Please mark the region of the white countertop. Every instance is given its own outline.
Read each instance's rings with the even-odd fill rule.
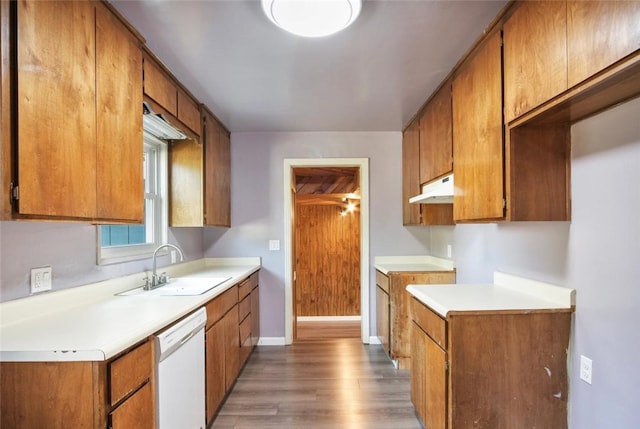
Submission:
[[[230,279],[203,294],[194,296],[154,296],[142,294],[121,297],[115,294],[140,286],[142,277],[140,273],[134,275],[93,284],[11,301],[0,303],[0,361],[99,361],[106,360],[162,329],[173,322],[195,310],[260,268],[260,258],[223,258],[219,259],[207,259],[161,268],[171,276],[226,277]]]
[[[374,258],[374,265],[377,270],[387,275],[391,272],[413,272],[446,271],[451,271],[455,270],[455,266],[454,261],[447,259],[430,256],[380,256]]]
[[[476,311],[535,310],[572,309],[575,305],[575,290],[548,284],[502,273],[495,272],[493,284],[422,285],[408,285],[407,289],[413,296],[445,318],[450,314],[456,312]]]

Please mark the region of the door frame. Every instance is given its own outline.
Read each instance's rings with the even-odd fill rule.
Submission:
[[[285,345],[293,344],[293,330],[294,326],[293,313],[294,304],[293,283],[293,256],[292,252],[293,246],[293,201],[291,193],[292,185],[292,172],[294,168],[305,167],[359,167],[360,193],[361,197],[360,204],[360,284],[361,328],[361,341],[368,345],[370,332],[369,302],[370,296],[369,279],[370,275],[369,270],[369,158],[310,158],[308,159],[284,159],[284,258],[285,268],[284,272],[285,292]]]

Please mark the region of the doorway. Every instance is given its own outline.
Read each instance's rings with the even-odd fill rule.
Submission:
[[[284,242],[285,262],[285,344],[291,344],[295,336],[296,321],[295,266],[295,253],[296,249],[295,230],[296,176],[294,172],[298,171],[298,177],[315,172],[321,174],[323,170],[328,173],[334,169],[346,171],[352,170],[356,175],[359,188],[359,235],[358,239],[359,255],[359,283],[359,311],[360,337],[362,342],[369,343],[369,241],[368,202],[369,196],[368,177],[368,159],[364,158],[327,158],[322,159],[285,159],[284,165],[285,209],[285,238]],[[346,209],[350,202],[348,196],[334,195],[331,197],[341,199],[332,204],[328,202],[319,205],[333,205],[334,216],[341,216],[341,210]],[[307,183],[311,186],[330,186],[326,184],[312,184],[310,179]],[[301,198],[309,200],[316,198],[310,196]],[[321,211],[327,211],[326,207]]]

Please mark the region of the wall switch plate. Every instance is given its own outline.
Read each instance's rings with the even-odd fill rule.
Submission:
[[[592,384],[592,360],[588,358],[581,354],[580,359],[580,378],[589,384]]]
[[[269,250],[271,251],[275,251],[280,250],[280,241],[278,240],[269,240]]]
[[[30,283],[31,293],[37,293],[53,289],[52,288],[52,266],[47,266],[45,267],[35,268],[31,269],[31,281]]]

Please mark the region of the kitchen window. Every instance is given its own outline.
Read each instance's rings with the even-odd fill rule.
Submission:
[[[99,265],[104,265],[148,258],[152,256],[153,252],[158,245],[166,243],[167,235],[167,143],[145,132],[144,137],[143,163],[144,185],[144,223],[127,225],[101,225],[97,227],[97,261]]]

